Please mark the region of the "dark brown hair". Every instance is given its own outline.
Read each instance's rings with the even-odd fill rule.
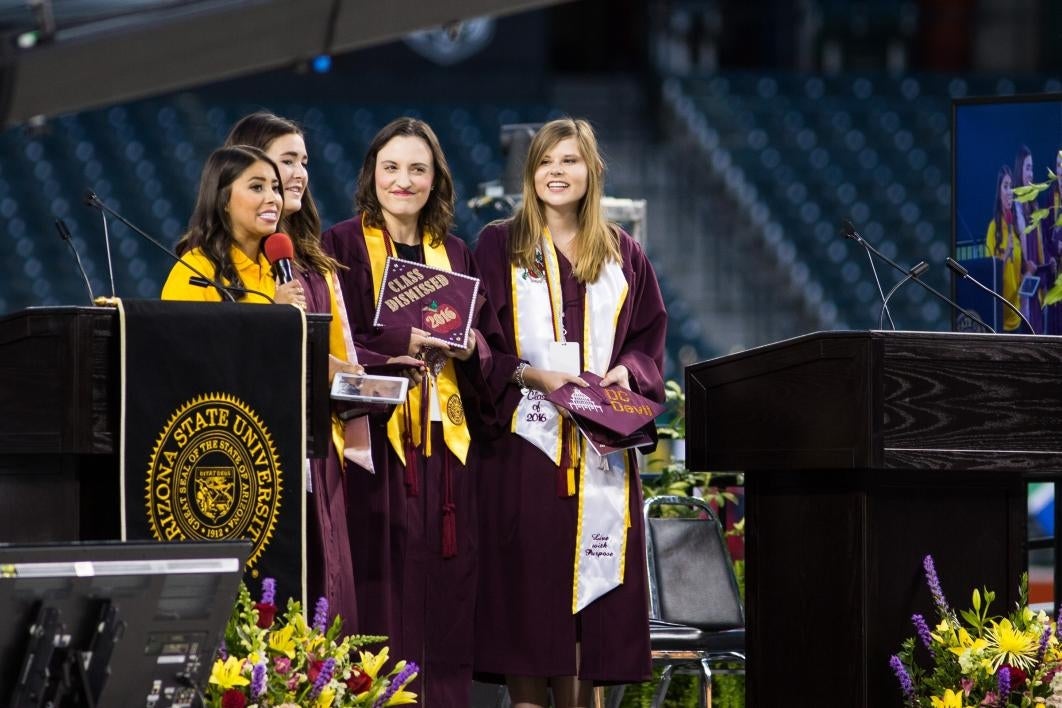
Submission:
[[[297,211],[285,215],[279,228],[291,237],[294,247],[296,263],[304,268],[310,268],[326,275],[339,267],[338,263],[322,251],[320,244],[321,221],[307,181],[306,188],[302,196],[302,207]],[[275,139],[294,133],[305,139],[304,133],[295,122],[264,111],[260,111],[245,116],[233,126],[224,145],[249,145],[266,151]]]
[[[208,157],[202,172],[195,205],[186,232],[175,246],[178,255],[199,247],[214,269],[214,277],[224,283],[245,287],[231,258],[231,249],[235,242],[227,207],[231,198],[232,185],[239,176],[253,164],[260,161],[270,165],[275,172],[278,185],[282,183],[275,163],[261,150],[253,146],[240,145],[219,148]],[[245,294],[235,293],[236,299],[242,299]],[[282,198],[280,210],[283,217]]]
[[[430,245],[434,247],[443,241],[452,227],[455,210],[453,179],[437,137],[428,124],[423,121],[408,117],[401,117],[393,121],[378,132],[371,142],[367,152],[358,178],[355,199],[355,210],[363,214],[363,223],[374,228],[385,228],[383,213],[375,188],[375,170],[378,153],[392,139],[399,136],[420,138],[427,144],[432,155],[434,175],[432,189],[425,205],[418,215],[418,232],[428,232]]]

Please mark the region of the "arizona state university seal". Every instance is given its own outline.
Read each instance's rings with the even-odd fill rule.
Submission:
[[[200,540],[249,539],[254,544],[246,566],[252,569],[272,536],[280,509],[282,477],[278,455],[269,432],[255,412],[241,400],[229,394],[213,393],[199,396],[185,403],[172,414],[158,438],[149,463],[146,492],[147,514],[152,534],[159,540]]]

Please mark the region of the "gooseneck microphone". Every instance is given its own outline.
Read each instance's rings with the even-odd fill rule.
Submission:
[[[81,261],[79,253],[73,242],[68,228],[62,218],[55,220],[55,225],[60,236],[67,244],[76,259],[77,266],[82,277],[87,291],[90,305],[95,303],[95,299],[89,279]]]
[[[293,268],[294,247],[289,235],[280,232],[276,232],[266,237],[263,246],[267,259],[273,266],[278,286],[291,282],[295,279]]]
[[[946,266],[962,279],[966,279],[998,300],[1015,312],[1028,329],[1031,334],[1036,334],[1031,324],[1018,308],[1007,299],[998,293],[986,286],[969,274],[968,270],[949,255],[946,260]]]
[[[250,294],[258,295],[266,300],[271,304],[276,304],[275,299],[261,291],[234,285],[229,285],[224,288],[231,293],[240,293],[245,295]],[[205,277],[191,276],[188,281],[190,285],[205,288],[212,286],[213,281],[208,281]]]
[[[880,252],[862,238],[855,229],[850,221],[846,220],[842,223],[845,236],[860,243],[867,249],[868,253],[872,253],[906,276],[910,276],[912,271],[904,268],[891,259]],[[958,311],[966,315],[983,327],[987,331],[995,333],[994,329],[982,320],[972,311],[965,309],[918,277],[912,277],[911,279],[936,297]]]
[[[128,227],[135,233],[145,239],[178,263],[182,264],[204,281],[219,292],[222,298],[231,302],[236,302],[229,288],[210,278],[131,222],[123,216],[102,202],[92,190],[87,190],[83,200],[85,204],[100,211],[104,218],[104,223],[106,227],[106,215],[110,214]]]
[[[910,273],[894,285],[887,294],[884,299],[879,315],[879,329],[883,329],[883,318],[886,311],[888,301],[903,285],[912,279],[916,279],[929,270],[929,266],[925,261],[921,261],[911,268]]]
[[[888,317],[893,330],[896,329],[891,313],[888,308],[887,299],[883,290],[878,273],[871,254],[872,251],[880,256],[884,258],[884,256],[878,252],[859,235],[850,221],[846,220],[843,223],[843,232],[846,237],[855,241],[863,247],[866,253],[882,302],[882,310]]]

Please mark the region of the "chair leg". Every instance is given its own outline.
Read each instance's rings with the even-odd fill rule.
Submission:
[[[662,708],[672,677],[673,665],[666,665],[662,671],[659,683],[651,704],[651,708]]]
[[[712,671],[707,657],[702,657],[700,661],[702,669],[701,680],[703,691],[699,698],[701,708],[711,708],[712,704]]]

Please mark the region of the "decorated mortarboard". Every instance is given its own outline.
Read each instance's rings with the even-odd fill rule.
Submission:
[[[373,324],[380,327],[401,326],[423,329],[434,339],[462,349],[465,345],[474,314],[480,282],[478,278],[455,272],[444,270],[407,260],[389,257],[385,265]]]
[[[568,411],[592,441],[596,438],[603,444],[616,444],[648,427],[665,410],[663,406],[634,392],[615,385],[600,387],[601,377],[591,372],[584,372],[579,376],[590,385],[585,388],[574,383],[565,384],[545,397],[550,402]],[[646,442],[624,445],[620,449],[654,442],[651,434],[648,430],[645,434]]]

